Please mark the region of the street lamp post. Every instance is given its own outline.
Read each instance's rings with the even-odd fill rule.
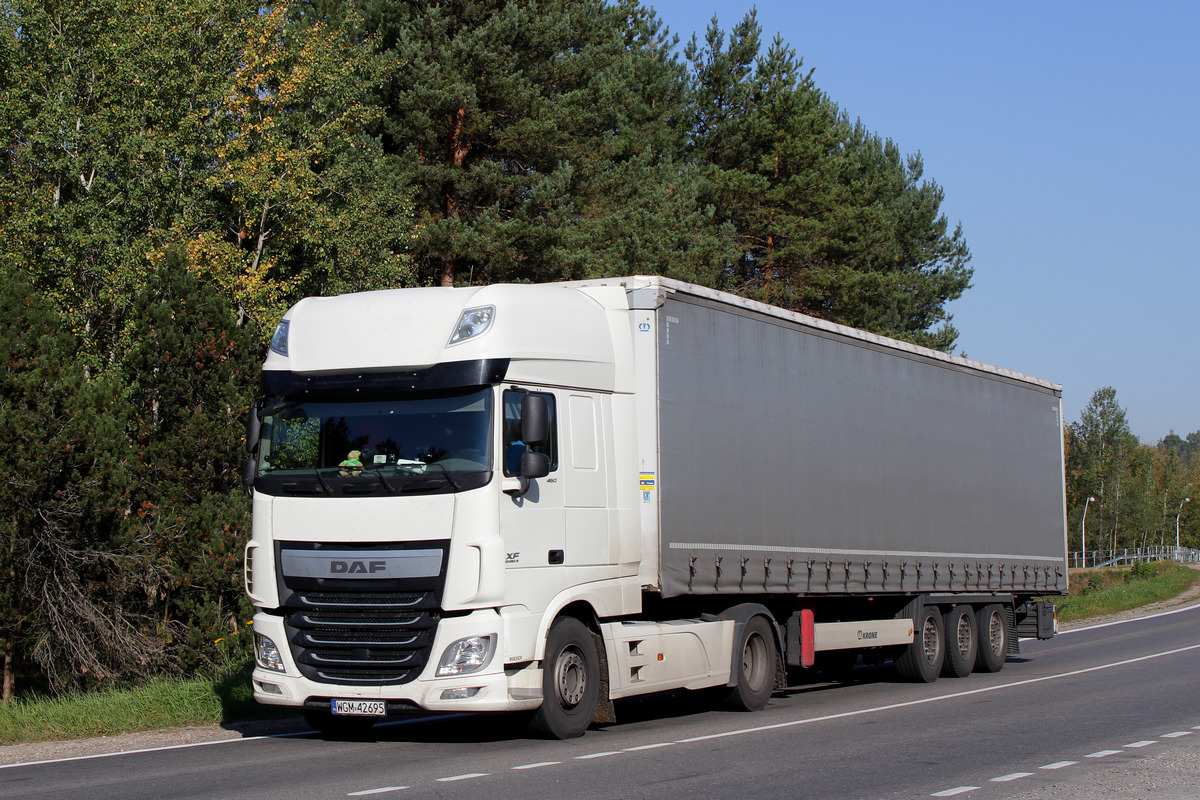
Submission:
[[[1094,497],[1089,496],[1086,501],[1081,524],[1081,550],[1083,563],[1083,567],[1086,568],[1086,518],[1088,507],[1091,502],[1095,501]]]
[[[1176,536],[1176,549],[1175,556],[1178,561],[1180,548],[1180,520],[1183,504],[1190,502],[1190,497],[1185,497],[1181,502],[1177,513]]]

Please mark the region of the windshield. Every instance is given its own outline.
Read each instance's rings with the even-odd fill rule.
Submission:
[[[255,489],[271,494],[344,496],[464,491],[487,484],[491,473],[491,422],[492,392],[488,387],[448,393],[410,395],[388,400],[304,402],[267,401],[259,449]]]

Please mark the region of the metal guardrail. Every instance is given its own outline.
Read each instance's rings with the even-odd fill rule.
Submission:
[[[1140,562],[1149,562],[1168,559],[1183,563],[1200,563],[1200,550],[1189,548],[1176,548],[1172,546],[1155,546],[1142,548],[1126,548],[1122,550],[1109,550],[1075,551],[1068,554],[1068,567],[1073,568],[1084,568],[1101,567]]]

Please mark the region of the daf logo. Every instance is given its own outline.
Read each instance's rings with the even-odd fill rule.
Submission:
[[[385,560],[357,561],[331,560],[329,570],[331,574],[372,574],[378,572],[386,571],[387,565]]]

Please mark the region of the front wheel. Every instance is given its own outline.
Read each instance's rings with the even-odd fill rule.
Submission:
[[[570,617],[561,617],[552,624],[548,637],[543,665],[543,700],[529,724],[531,732],[548,738],[565,739],[581,736],[592,722],[598,702],[600,680],[598,655],[594,635],[580,620]]]
[[[736,682],[729,690],[725,699],[727,705],[738,710],[753,711],[762,709],[767,703],[773,690],[776,670],[776,652],[775,641],[770,625],[762,615],[750,619],[742,629],[740,659],[735,660]]]

